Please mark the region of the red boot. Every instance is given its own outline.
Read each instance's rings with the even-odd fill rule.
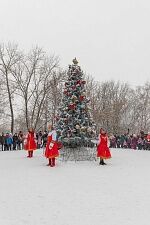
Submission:
[[[31,154],[29,150],[28,152],[28,156],[26,157],[30,158],[31,156]]]
[[[33,155],[33,151],[30,151],[30,156],[32,159]]]
[[[49,164],[48,162],[47,166],[51,166],[52,162],[51,164],[51,158],[49,158]]]
[[[52,158],[52,167],[56,166],[55,165],[55,158]]]

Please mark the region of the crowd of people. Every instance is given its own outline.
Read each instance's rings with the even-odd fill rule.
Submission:
[[[134,134],[130,135],[131,134],[114,135],[112,135],[109,137],[110,143],[110,148],[121,148],[139,150],[150,150],[150,132],[147,133],[149,134],[145,134],[142,130],[138,135]]]
[[[143,150],[150,150],[150,132],[147,133],[149,134],[145,134],[142,130],[139,135],[134,134],[130,135],[131,134],[112,135],[109,136],[110,148],[118,148]],[[23,143],[25,138],[25,134],[21,131],[18,132],[13,135],[12,134],[7,132],[0,135],[0,141],[1,149],[2,151],[17,150],[22,150],[23,148]],[[44,132],[40,131],[36,133],[36,137],[37,149],[39,149],[46,146],[47,139],[48,135],[48,132],[45,130]]]
[[[26,134],[25,135],[22,131],[18,131],[20,132],[12,134],[8,132],[0,134],[0,140],[1,150],[4,151],[18,150],[22,150],[24,147],[24,141]],[[36,138],[37,148],[39,149],[46,145],[48,133],[47,131],[41,132],[43,131],[40,131],[36,133]]]

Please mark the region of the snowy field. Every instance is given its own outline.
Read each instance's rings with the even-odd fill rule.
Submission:
[[[0,225],[150,225],[150,151],[119,150],[115,149],[111,150],[113,158],[109,160],[107,166],[102,166],[98,165],[98,161],[84,162],[67,162],[57,161],[57,168],[46,167],[47,161],[42,155],[42,151],[35,152],[35,157],[31,159],[26,158],[26,151],[0,152]]]

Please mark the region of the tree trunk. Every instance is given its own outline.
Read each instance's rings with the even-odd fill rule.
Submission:
[[[29,122],[28,119],[29,121],[28,114],[28,106],[27,97],[25,97],[25,116],[27,131],[29,128]]]
[[[8,75],[6,72],[6,80],[7,86],[8,96],[10,108],[11,118],[11,132],[13,135],[14,129],[14,116],[13,107],[11,94],[9,84]]]

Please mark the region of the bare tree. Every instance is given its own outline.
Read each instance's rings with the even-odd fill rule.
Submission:
[[[134,131],[138,132],[141,130],[143,130],[148,131],[148,130],[150,126],[150,83],[146,83],[145,85],[141,86],[135,88],[135,90],[132,90],[131,104],[130,111],[129,109],[127,113],[130,120],[130,128]]]
[[[45,129],[47,126],[48,121],[49,123],[54,124],[55,122],[56,117],[58,109],[60,105],[60,103],[62,99],[63,94],[64,82],[66,79],[66,75],[67,77],[66,71],[59,70],[58,72],[54,71],[51,77],[50,83],[50,87],[49,91],[46,96],[46,99],[44,107],[45,117]]]
[[[59,62],[58,57],[53,56],[47,57],[45,52],[41,48],[37,47],[33,49],[32,49],[30,53],[20,62],[16,65],[15,69],[12,72],[15,80],[18,86],[18,95],[22,96],[24,103],[24,107],[23,105],[25,117],[27,129],[29,129],[29,127],[33,127],[35,129],[38,125],[42,116],[47,93],[48,93],[51,86],[51,78],[54,71],[58,69],[58,64]]]
[[[103,83],[97,82],[95,82],[93,78],[88,77],[87,82],[87,94],[90,99],[90,106],[93,117],[98,129],[101,127],[103,127],[109,131],[107,132],[117,133],[122,131],[124,125],[122,121],[125,112],[128,105],[129,92],[130,88],[129,88],[128,84],[121,83],[112,81],[102,82]]]
[[[17,63],[21,60],[22,56],[23,55],[19,52],[18,47],[17,45],[8,43],[10,44],[5,45],[3,44],[0,45],[0,69],[1,75],[2,75],[4,79],[5,89],[7,93],[8,97],[10,111],[11,119],[11,131],[13,134],[14,126],[14,117],[13,100],[13,95],[15,87],[15,85],[12,79],[12,72],[11,74],[12,69],[15,65]]]

